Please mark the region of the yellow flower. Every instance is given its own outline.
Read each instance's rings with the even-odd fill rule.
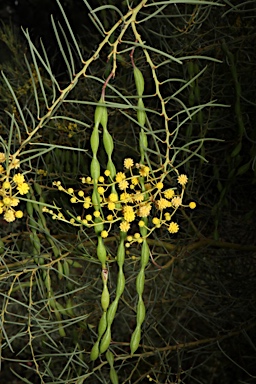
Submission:
[[[135,220],[135,214],[133,210],[133,207],[129,206],[125,206],[123,209],[123,215],[126,222],[131,222]]]
[[[79,197],[83,197],[84,195],[84,191],[80,190],[79,192],[78,190],[78,195]]]
[[[0,163],[1,163],[5,162],[6,158],[5,153],[1,152],[0,155]]]
[[[183,186],[188,182],[188,179],[186,175],[184,174],[182,174],[178,176],[178,183]]]
[[[144,227],[145,226],[145,222],[142,220],[140,220],[138,224],[140,228],[141,227]]]
[[[72,188],[68,188],[67,192],[70,194],[73,194],[74,193],[74,189]]]
[[[90,205],[88,202],[85,202],[83,205],[84,208],[87,209],[91,206]]]
[[[129,184],[128,184],[127,180],[121,180],[123,181],[119,182],[118,186],[120,190],[124,190],[128,188]]]
[[[3,204],[6,206],[10,206],[11,204],[11,198],[10,197],[7,197],[3,198]]]
[[[71,198],[70,201],[72,203],[76,203],[77,200],[75,196]]]
[[[105,170],[104,174],[106,175],[104,176],[108,176],[106,177],[110,176],[110,172],[107,168],[107,170]]]
[[[18,219],[23,217],[23,213],[20,209],[19,211],[16,211],[15,214],[16,218],[18,218]]]
[[[17,187],[17,189],[21,195],[27,194],[29,190],[29,185],[26,183],[22,183],[21,185],[20,183]]]
[[[105,191],[103,187],[98,187],[97,189],[99,194],[102,195],[103,195]]]
[[[168,228],[168,231],[172,234],[177,233],[179,229],[179,225],[177,223],[173,222],[171,222]]]
[[[182,201],[180,197],[177,196],[175,197],[171,200],[172,205],[176,208],[177,208],[181,205]]]
[[[134,236],[135,239],[141,238],[139,237],[141,236],[140,233],[135,233]]]
[[[144,204],[140,205],[140,206],[137,213],[139,215],[137,216],[143,217],[147,217],[150,213],[151,208],[151,204]]]
[[[162,182],[158,182],[156,185],[156,188],[159,190],[161,190],[164,186]]]
[[[11,197],[11,201],[10,205],[13,207],[17,206],[19,203],[20,202],[19,199],[15,197]]]
[[[165,191],[164,190],[164,195],[166,199],[171,199],[174,195],[175,193],[173,189],[169,189]]]
[[[17,173],[19,174],[15,174],[13,177],[13,181],[17,184],[21,184],[25,182],[25,179],[23,174]]]
[[[100,211],[97,210],[93,212],[93,214],[96,218],[100,217]]]
[[[2,184],[3,189],[5,189],[6,190],[11,188],[11,186],[10,182],[7,181]]]
[[[146,166],[142,166],[139,172],[141,176],[145,176],[144,177],[148,175],[150,170],[150,168]]]
[[[156,201],[158,209],[161,210],[166,209],[166,208],[171,206],[171,201],[170,203],[167,199],[161,198],[160,199]]]
[[[3,174],[5,170],[3,166],[0,164],[0,174]]]
[[[125,158],[127,159],[124,159],[124,167],[127,169],[131,168],[134,164],[134,163],[133,159],[129,158]]]
[[[118,172],[116,175],[116,182],[120,183],[121,181],[125,179],[125,174],[122,172]]]
[[[87,221],[91,221],[92,219],[92,217],[89,213],[87,216],[86,214],[86,219]]]
[[[120,200],[123,202],[130,202],[132,201],[131,196],[131,195],[126,192],[122,193],[120,196]]]
[[[134,185],[138,185],[139,183],[139,179],[137,177],[133,177],[131,180],[132,184]]]
[[[152,222],[155,226],[156,225],[160,224],[160,219],[156,217],[155,216],[152,220]]]
[[[110,210],[114,210],[115,208],[115,203],[113,202],[109,202],[108,205],[108,209]]]
[[[7,222],[11,222],[15,221],[15,216],[13,211],[11,210],[9,210],[5,212],[4,217],[4,218]]]
[[[102,183],[104,182],[104,177],[102,176],[100,176],[98,180],[101,184]]]
[[[189,206],[191,209],[195,209],[196,207],[196,203],[195,202],[191,202],[190,201]]]
[[[166,221],[170,221],[171,220],[171,216],[169,212],[167,212],[164,214],[165,218]]]
[[[120,224],[120,225],[119,227],[122,232],[127,232],[130,228],[130,224],[128,222],[124,221]]]
[[[107,218],[108,221],[112,221],[113,219],[113,215],[108,215]]]
[[[108,232],[105,230],[104,229],[101,233],[101,237],[104,238],[108,237]]]
[[[109,196],[108,200],[111,202],[117,202],[118,200],[118,195],[115,193],[111,193]]]
[[[134,195],[133,196],[134,201],[139,203],[143,201],[144,199],[144,195],[142,193],[138,192]]]

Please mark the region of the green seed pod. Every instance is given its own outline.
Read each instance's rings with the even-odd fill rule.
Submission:
[[[33,246],[36,252],[36,254],[40,254],[41,249],[41,245],[40,240],[36,233],[37,232],[32,232],[30,235],[30,239]]]
[[[110,379],[112,384],[118,384],[119,382],[116,370],[112,367],[111,366],[110,373]]]
[[[90,355],[90,359],[91,361],[95,361],[99,356],[99,340],[97,340],[92,349]]]
[[[113,180],[116,174],[116,169],[112,161],[113,160],[109,160],[107,164],[107,168],[110,172],[111,177]]]
[[[145,277],[144,272],[144,268],[142,268],[139,272],[136,279],[136,289],[138,294],[141,295],[142,295],[144,289]]]
[[[149,260],[150,252],[148,244],[146,240],[144,240],[142,245],[141,256],[141,265],[142,267],[146,267],[146,264],[147,266]]]
[[[102,108],[101,123],[101,124],[105,130],[107,127],[108,117],[107,108],[105,107],[100,107]]]
[[[134,69],[134,76],[137,92],[139,96],[142,96],[144,91],[144,79],[141,71],[135,66]]]
[[[70,272],[69,265],[67,261],[67,260],[64,259],[63,262],[63,272],[65,276],[69,277]]]
[[[242,148],[242,141],[240,141],[236,146],[232,152],[231,155],[232,158],[237,156],[240,152]]]
[[[4,251],[4,243],[2,239],[0,239],[0,255],[2,255]]]
[[[38,194],[39,195],[41,196],[42,194],[42,190],[41,186],[37,183],[35,181],[34,186],[34,187],[36,191]]]
[[[118,273],[118,277],[116,290],[116,294],[119,298],[121,296],[124,290],[125,286],[125,277],[122,269],[120,268]]]
[[[107,310],[109,306],[110,297],[107,285],[105,284],[103,287],[103,289],[101,297],[101,302],[102,308],[104,311],[108,311]]]
[[[106,152],[108,156],[111,156],[112,152],[113,152],[114,146],[112,137],[106,129],[104,129],[103,134],[103,141]]]
[[[114,357],[113,353],[109,350],[107,350],[106,354],[106,358],[110,366],[113,367],[114,363]]]
[[[106,331],[101,340],[100,345],[100,353],[104,353],[108,348],[110,344],[111,338],[111,328],[108,326]]]
[[[58,260],[57,265],[58,271],[58,275],[60,281],[63,277],[63,269],[62,262]]]
[[[145,150],[148,146],[147,136],[144,132],[140,132],[139,140],[140,150],[141,155],[144,154]]]
[[[104,265],[106,262],[107,254],[106,249],[104,245],[103,240],[100,236],[98,239],[97,250],[97,256],[102,265]]]
[[[34,216],[33,215],[33,205],[31,201],[27,201],[26,206],[27,212],[30,217]],[[30,193],[29,195],[28,193],[28,199],[32,198],[31,197]]]
[[[138,349],[141,338],[141,330],[140,326],[137,325],[137,326],[134,331],[131,338],[130,345],[131,355],[133,355],[137,349]]]
[[[139,324],[141,325],[145,319],[146,312],[144,303],[141,297],[140,296],[137,306],[137,322],[138,326]]]
[[[66,260],[72,267],[77,268],[82,268],[82,265],[78,262],[71,259],[68,259]]]
[[[66,310],[67,314],[68,314],[72,317],[76,316],[75,315],[73,309],[74,306],[71,298],[68,298],[66,302]]]
[[[97,151],[98,151],[99,143],[99,135],[98,128],[95,128],[94,126],[93,133],[92,131],[90,142],[93,154],[96,155]]]
[[[98,338],[100,339],[106,330],[107,328],[107,313],[108,312],[104,311],[101,317],[98,327]]]
[[[107,314],[107,325],[112,324],[113,320],[114,320],[118,305],[118,302],[119,300],[117,296],[114,301],[111,304],[108,309]]]
[[[98,179],[100,176],[100,164],[98,160],[96,159],[98,158],[93,157],[92,161],[91,162],[91,166],[90,168],[91,172],[91,176],[93,179],[94,180],[98,180]]]
[[[141,108],[137,110],[137,118],[140,125],[144,127],[146,120],[146,113],[144,109],[144,104],[142,99],[140,98],[138,101],[138,108]]]
[[[105,107],[98,105],[97,104],[94,115],[94,119],[95,127],[98,128],[100,123],[101,123],[102,115],[103,111]],[[100,98],[99,103],[103,103],[103,100],[101,99]]]

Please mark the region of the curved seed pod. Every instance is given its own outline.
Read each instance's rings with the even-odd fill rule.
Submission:
[[[98,339],[92,348],[90,355],[90,357],[91,361],[92,361],[96,360],[99,356],[99,341]]]
[[[91,178],[92,176],[93,180],[98,180],[98,179],[100,175],[100,164],[98,160],[96,159],[98,158],[93,157],[92,162],[91,160],[91,165],[90,169],[91,173]]]
[[[33,214],[33,205],[31,201],[27,201],[26,206],[27,212],[29,215],[30,216],[34,215]],[[29,193],[27,197],[29,198],[27,199],[31,199],[31,194]]]
[[[100,345],[100,353],[104,353],[108,348],[110,344],[111,338],[111,330],[110,326],[108,326],[106,331],[101,340]]]
[[[113,160],[109,160],[107,164],[107,168],[110,172],[111,177],[113,180],[116,174],[116,169],[112,161]]]
[[[97,256],[99,260],[102,264],[104,264],[106,263],[107,255],[106,249],[104,245],[102,237],[100,237],[98,238],[97,251]]]
[[[118,305],[119,298],[117,296],[115,299],[110,305],[107,312],[107,325],[112,324],[113,321],[115,317],[116,312]]]
[[[64,259],[63,262],[63,274],[68,277],[70,273],[69,265],[67,261]]]
[[[107,350],[106,354],[106,358],[108,362],[111,367],[114,365],[114,357],[113,353],[109,350]]]
[[[124,290],[125,286],[125,278],[122,268],[120,268],[118,273],[118,277],[116,290],[116,294],[119,298],[121,296]]]
[[[63,269],[62,262],[58,260],[57,265],[58,271],[58,275],[60,281],[63,277]]]
[[[108,307],[109,307],[110,297],[108,289],[106,282],[103,287],[103,289],[101,297],[101,303],[103,311],[107,311]]]
[[[111,156],[112,152],[113,152],[114,146],[112,137],[109,133],[106,128],[103,131],[103,139],[104,147],[108,156]]]
[[[110,372],[110,379],[112,384],[118,384],[119,382],[116,370],[115,371],[114,367],[111,367]]]
[[[141,108],[137,110],[137,119],[140,125],[144,126],[146,121],[146,113],[144,109],[144,103],[142,99],[140,98],[139,97],[138,104],[138,108]]]
[[[103,112],[104,108],[106,109],[106,107],[105,107],[98,105],[97,105],[95,110],[94,117],[94,122],[97,129],[98,127],[101,122]],[[99,103],[103,103],[102,97],[99,101]]]
[[[145,319],[145,316],[146,312],[144,303],[141,297],[140,296],[137,306],[137,322],[138,326],[139,324],[141,325]]]
[[[137,325],[137,326],[134,331],[131,338],[130,345],[131,355],[133,355],[137,349],[138,349],[141,337],[141,330],[140,326]]]
[[[101,120],[100,122],[103,128],[106,129],[108,120],[108,117],[107,108],[102,106],[101,108],[102,108]],[[101,98],[101,102],[103,102],[102,100]]]
[[[93,133],[92,131],[90,142],[93,154],[96,155],[97,151],[98,151],[99,143],[99,135],[98,128],[95,128],[94,126]]]
[[[142,96],[144,92],[144,79],[141,71],[135,65],[134,68],[134,76],[137,92],[139,96]]]
[[[98,338],[100,339],[106,330],[107,328],[107,313],[106,311],[104,312],[103,313],[98,326]]]
[[[144,268],[142,268],[139,272],[136,279],[136,288],[138,295],[142,295],[144,289],[145,277],[144,272]]]

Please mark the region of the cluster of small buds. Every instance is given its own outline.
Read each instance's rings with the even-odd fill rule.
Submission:
[[[20,173],[17,173],[10,177],[11,170],[19,168],[19,159],[12,155],[9,156],[9,159],[6,159],[5,153],[0,153],[0,215],[3,215],[4,219],[8,222],[12,222],[18,219],[23,217],[23,213],[21,210],[17,210],[13,209],[19,205],[20,201],[17,196],[27,194],[29,190],[29,185],[25,181],[24,175]],[[5,169],[4,164],[8,164]]]
[[[124,172],[118,172],[113,180],[108,169],[101,175],[97,181],[100,200],[100,210],[94,210],[91,196],[86,194],[84,190],[80,190],[75,192],[73,188],[66,189],[62,186],[60,181],[54,182],[53,185],[70,196],[70,202],[74,204],[81,203],[85,211],[83,217],[79,216],[67,220],[57,207],[57,214],[49,210],[45,207],[44,211],[50,213],[54,219],[58,219],[72,224],[76,226],[84,225],[88,227],[92,227],[98,225],[99,221],[94,218],[100,218],[100,223],[107,224],[101,235],[104,239],[108,236],[111,228],[114,223],[119,223],[119,229],[123,232],[128,232],[135,221],[139,227],[146,226],[144,218],[149,218],[147,237],[156,229],[165,226],[170,233],[175,235],[179,230],[179,225],[173,219],[174,214],[181,206],[193,209],[196,207],[195,201],[186,206],[182,202],[185,186],[189,180],[185,174],[177,175],[175,188],[165,188],[164,182],[165,176],[161,168],[153,171],[148,167],[142,164],[135,164],[132,158],[126,158],[124,161]],[[89,177],[82,177],[81,182],[87,186],[86,190],[92,190],[92,186],[95,182]],[[127,246],[135,241],[142,242],[139,232],[132,236],[127,235]]]

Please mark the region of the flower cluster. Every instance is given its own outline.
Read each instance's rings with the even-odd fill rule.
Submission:
[[[17,218],[22,218],[24,213],[20,210],[13,209],[18,206],[20,201],[16,195],[24,195],[28,193],[29,189],[29,185],[25,181],[24,175],[20,173],[17,173],[10,177],[10,170],[19,168],[19,159],[12,155],[9,156],[9,159],[6,159],[6,155],[4,153],[0,153],[0,215],[3,214],[4,219],[8,222],[13,222]],[[5,169],[4,163],[8,165]]]
[[[107,237],[113,224],[118,222],[119,228],[122,232],[128,232],[131,227],[131,224],[135,223],[140,227],[146,226],[148,230],[147,236],[151,234],[155,229],[165,226],[171,234],[177,233],[179,229],[179,225],[172,219],[178,208],[188,206],[193,209],[197,206],[193,201],[187,206],[182,203],[185,187],[188,181],[187,176],[183,174],[179,175],[175,169],[177,176],[172,179],[173,187],[169,188],[165,188],[164,182],[167,174],[163,173],[162,167],[156,170],[151,170],[149,167],[142,164],[135,164],[132,158],[126,158],[124,161],[124,172],[118,172],[113,180],[108,169],[101,175],[97,181],[97,191],[98,191],[100,207],[94,208],[91,197],[82,189],[75,192],[73,188],[64,189],[60,181],[52,183],[57,187],[59,191],[63,191],[69,195],[72,204],[81,203],[85,212],[83,216],[73,217],[68,221],[57,207],[57,213],[44,207],[44,211],[50,213],[54,219],[58,219],[72,224],[76,226],[84,225],[90,227],[98,225],[99,223],[108,224],[108,230],[104,230],[101,234],[103,238]],[[82,184],[88,185],[86,190],[92,190],[95,184],[91,177],[81,177]],[[140,234],[138,233],[133,236],[128,236],[128,241],[136,241],[140,242]]]

